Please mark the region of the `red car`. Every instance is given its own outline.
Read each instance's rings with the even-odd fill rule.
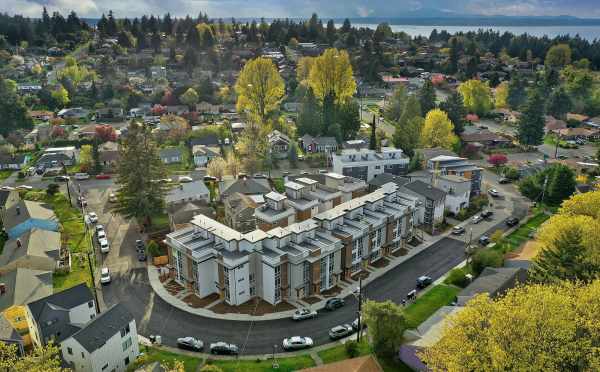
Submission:
[[[99,179],[109,179],[112,177],[108,174],[99,174],[94,178]]]

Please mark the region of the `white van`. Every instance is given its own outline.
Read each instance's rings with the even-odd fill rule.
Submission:
[[[90,178],[90,175],[86,173],[76,173],[74,176],[75,179],[78,180],[85,180]]]

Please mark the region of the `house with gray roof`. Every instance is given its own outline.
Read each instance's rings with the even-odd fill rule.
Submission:
[[[34,228],[51,231],[58,231],[58,220],[53,211],[47,208],[41,203],[25,200],[21,200],[6,210],[4,217],[4,228],[10,239],[15,239]]]
[[[58,344],[82,328],[88,322],[97,315],[97,307],[92,294],[90,290],[84,282],[68,289],[53,294],[50,293],[27,304],[27,320],[29,327],[29,331],[33,345],[40,347],[45,345],[50,341]]]
[[[36,163],[37,166],[43,165],[44,167],[49,168],[62,167],[63,165],[70,166],[75,164],[76,160],[75,156],[70,156],[64,153],[44,153],[38,160]]]
[[[19,194],[17,190],[0,190],[0,220],[4,222],[6,211],[15,205],[21,200]]]
[[[305,152],[316,153],[324,152],[325,153],[331,153],[337,151],[338,147],[337,141],[335,137],[314,137],[310,135],[306,134],[301,137],[301,141],[302,147]]]
[[[51,294],[53,286],[52,281],[52,271],[34,270],[23,268],[16,268],[16,269],[3,273],[0,279],[0,313],[14,306],[23,306],[30,302],[35,301]]]
[[[486,267],[477,278],[457,295],[457,304],[462,307],[470,300],[477,295],[484,293],[488,294],[492,298],[502,295],[508,290],[515,287],[519,283],[524,283],[527,279],[527,270],[522,268],[504,267],[498,268]]]
[[[242,177],[234,180],[226,180],[219,182],[219,190],[221,199],[223,200],[229,196],[237,192],[247,195],[263,195],[270,192],[271,188],[267,179],[257,178]]]
[[[203,167],[207,166],[208,162],[217,157],[221,157],[221,151],[219,147],[211,147],[204,145],[193,145],[192,152],[194,163],[197,167]]]
[[[167,205],[178,203],[196,201],[203,201],[207,203],[210,201],[210,193],[208,189],[202,180],[196,180],[196,181],[185,183],[181,183],[177,186],[170,190],[165,197],[165,201]]]
[[[171,230],[174,231],[183,226],[187,226],[194,216],[202,214],[203,215],[211,217],[215,217],[217,212],[205,201],[186,201],[184,202],[178,202],[167,205],[167,213]]]
[[[442,190],[429,184],[419,180],[415,180],[406,184],[401,188],[411,195],[418,197],[421,203],[417,213],[418,223],[423,224],[432,228],[437,224],[442,223],[444,219],[444,212],[446,193]]]
[[[33,228],[16,239],[11,239],[6,242],[3,250],[0,256],[0,273],[11,270],[15,268],[26,268],[38,270],[55,271],[58,267],[60,262],[61,236],[59,232],[43,230],[37,228]]]
[[[121,303],[114,305],[91,320],[80,329],[61,342],[60,346],[63,359],[68,366],[75,372],[104,372],[108,371],[123,372],[135,361],[139,354],[138,336],[136,322],[132,314]]]
[[[368,182],[369,187],[369,191],[373,191],[381,187],[387,183],[392,182],[399,186],[403,186],[411,181],[410,178],[405,177],[391,174],[389,173],[384,173],[376,175],[372,180]]]
[[[164,148],[159,151],[159,156],[161,160],[164,164],[170,164],[181,163],[183,159],[183,154],[181,149],[177,147],[173,147],[169,148]]]

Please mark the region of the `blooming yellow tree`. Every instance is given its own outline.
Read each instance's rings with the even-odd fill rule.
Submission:
[[[508,107],[507,99],[508,97],[508,82],[504,81],[497,86],[495,90],[495,94],[494,96],[495,102],[495,106],[497,109],[506,108]]]
[[[303,57],[298,60],[296,71],[297,79],[298,83],[304,84],[308,83],[308,80],[310,73],[315,61],[315,57]]]
[[[284,82],[279,73],[276,67],[270,59],[259,57],[246,63],[241,72],[235,86],[235,90],[238,96],[237,103],[237,108],[239,112],[248,112],[251,118],[260,123],[265,123],[272,112],[278,109],[285,92]]]
[[[340,50],[333,48],[329,48],[312,62],[308,79],[309,84],[317,98],[322,101],[329,95],[333,93],[336,103],[344,102],[353,96],[356,90],[356,83],[353,74],[352,67],[348,53],[344,50]]]
[[[578,285],[571,283],[552,285],[531,285],[510,290],[505,297],[495,300],[490,300],[485,293],[471,300],[463,310],[451,316],[439,342],[424,351],[419,355],[431,370],[448,372],[461,371],[596,371],[600,370],[600,356],[597,345],[600,340],[600,322],[597,317],[600,307],[600,280],[587,285]]]
[[[487,113],[493,106],[491,98],[492,98],[490,87],[487,82],[483,82],[479,80],[468,80],[468,81],[461,83],[458,89],[459,92],[463,97],[464,104],[468,111],[481,116]]]
[[[458,139],[454,132],[454,126],[445,112],[439,109],[433,109],[427,113],[421,132],[421,143],[423,146],[428,148],[439,147],[450,149],[457,143]]]

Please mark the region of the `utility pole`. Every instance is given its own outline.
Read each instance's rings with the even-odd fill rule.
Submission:
[[[357,339],[357,343],[361,342],[360,341],[361,331],[362,326],[361,321],[362,301],[362,276],[360,276],[359,279],[359,284],[358,305],[358,309],[357,313],[358,317],[357,316],[358,322]]]
[[[473,230],[474,229],[470,228],[470,232],[469,237],[467,244],[465,248],[465,252],[467,255],[467,264],[468,266],[472,253],[472,238]]]
[[[94,247],[93,240],[91,237],[89,240],[90,246],[86,253],[88,262],[88,265],[92,281],[92,288],[95,300],[97,313],[100,313],[100,310],[96,285],[94,270],[91,257],[91,254],[94,253]],[[86,215],[85,210],[85,206],[83,200],[81,200],[81,210],[85,231],[86,239],[89,235],[89,227],[85,217]],[[78,194],[81,196],[81,193]]]

